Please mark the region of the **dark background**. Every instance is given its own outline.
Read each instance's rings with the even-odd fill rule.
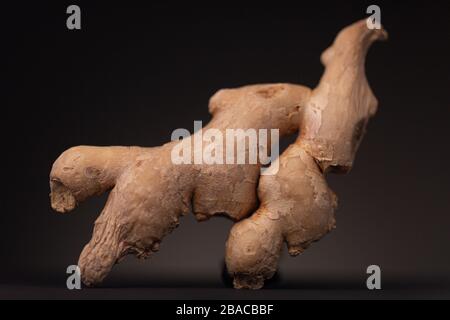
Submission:
[[[125,1],[119,3],[84,1],[20,1],[14,5],[2,3],[1,31],[3,60],[2,153],[3,178],[0,224],[0,298],[269,298],[450,298],[450,203],[448,126],[450,113],[449,84],[450,30],[448,1],[359,1],[240,3],[223,2],[207,6],[194,3],[167,5]],[[365,10],[369,4],[381,5],[383,24],[390,34],[389,42],[375,44],[367,57],[367,77],[380,102],[378,114],[371,122],[353,170],[348,176],[329,176],[330,185],[339,196],[338,228],[295,260],[284,253],[278,277],[264,290],[257,292],[237,291],[225,288],[223,272],[224,245],[232,222],[221,218],[198,224],[191,215],[183,218],[181,227],[163,241],[162,251],[143,263],[131,257],[114,269],[102,288],[70,292],[65,289],[66,267],[77,262],[79,253],[90,237],[94,222],[105,201],[105,196],[85,202],[72,214],[58,215],[50,209],[48,178],[52,163],[65,149],[77,145],[127,145],[156,146],[168,141],[173,130],[180,127],[192,130],[194,120],[208,121],[207,101],[217,89],[255,83],[290,82],[315,87],[323,71],[319,58],[341,28],[366,16]],[[382,292],[370,292],[365,289],[366,267],[377,263],[382,269]],[[69,31],[66,27],[66,7],[71,4],[80,4],[82,12],[82,31]]]

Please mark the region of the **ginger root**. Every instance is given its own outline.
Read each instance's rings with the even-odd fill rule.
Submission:
[[[234,279],[234,287],[239,288],[260,289],[264,284],[264,280],[271,278],[276,271],[281,252],[283,242],[287,243],[290,256],[296,256],[303,252],[310,244],[320,239],[336,226],[334,214],[337,204],[337,198],[327,185],[325,178],[326,173],[331,172],[345,173],[351,169],[356,152],[365,132],[368,121],[376,112],[377,102],[367,82],[364,67],[367,50],[374,41],[387,38],[387,33],[383,30],[369,30],[363,20],[346,28],[340,32],[332,46],[323,53],[322,61],[325,66],[325,72],[317,88],[313,90],[304,108],[301,109],[300,134],[296,141],[279,157],[279,170],[277,174],[262,176],[258,188],[258,196],[261,202],[259,209],[249,218],[238,223],[232,228],[226,247],[226,262],[228,271]]]
[[[179,217],[192,211],[200,222],[218,214],[223,214],[236,221],[248,216],[257,206],[256,190],[260,172],[260,164],[230,164],[222,165],[188,164],[176,165],[171,162],[171,151],[179,142],[175,141],[156,148],[122,147],[96,147],[78,146],[65,151],[55,162],[50,174],[51,202],[53,209],[62,213],[70,212],[81,202],[92,196],[111,190],[107,203],[96,222],[92,239],[85,247],[78,262],[83,282],[87,285],[99,284],[110,271],[113,265],[126,255],[132,253],[141,258],[146,258],[153,252],[158,251],[161,239],[179,225]],[[209,109],[214,118],[204,129],[215,128],[225,133],[225,129],[278,129],[281,137],[298,131],[299,111],[305,104],[310,91],[307,87],[288,84],[266,84],[219,91],[210,100]],[[209,145],[204,142],[205,148]]]
[[[334,44],[321,56],[326,69],[319,86],[313,91],[303,86],[291,84],[269,84],[246,86],[241,88],[221,90],[210,99],[209,110],[213,117],[211,121],[204,129],[216,129],[225,134],[225,129],[278,129],[281,138],[301,130],[298,140],[285,151],[278,160],[281,168],[277,174],[260,178],[261,164],[173,164],[170,152],[181,142],[175,141],[156,148],[126,147],[98,147],[78,146],[65,151],[54,163],[50,174],[51,202],[53,209],[61,213],[71,212],[80,203],[90,197],[111,191],[104,209],[95,223],[92,239],[84,248],[78,262],[83,282],[89,286],[101,283],[115,264],[129,253],[143,259],[157,251],[163,238],[178,226],[180,217],[192,211],[200,222],[219,214],[239,222],[233,228],[227,243],[226,262],[237,288],[259,288],[276,270],[283,240],[288,243],[290,253],[295,255],[303,251],[310,243],[319,239],[333,227],[336,198],[326,184],[324,174],[329,171],[349,171],[369,117],[375,113],[377,103],[367,83],[364,72],[365,55],[371,43],[385,36],[384,30],[368,30],[364,20],[342,30]],[[197,132],[188,139],[196,139]],[[204,148],[208,148],[208,143],[203,142]]]

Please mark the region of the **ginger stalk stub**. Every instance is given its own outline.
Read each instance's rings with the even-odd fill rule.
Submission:
[[[314,89],[305,109],[303,112],[300,126],[301,132],[299,143],[317,160],[324,171],[332,170],[345,173],[352,167],[355,154],[364,135],[369,118],[376,113],[378,103],[368,83],[365,73],[365,60],[367,52],[372,43],[377,40],[383,40],[387,38],[387,34],[384,29],[376,30],[367,29],[366,21],[362,20],[346,28],[339,33],[334,42],[322,55],[321,59],[325,67],[325,71],[318,86]]]
[[[387,35],[384,30],[368,30],[364,19],[352,25],[340,32],[332,46],[321,55],[325,66],[325,72],[317,88],[313,90],[305,107],[301,111],[300,134],[296,142],[287,149],[279,158],[279,172],[275,175],[261,177],[258,189],[258,195],[261,202],[259,209],[249,218],[238,223],[232,228],[226,247],[226,262],[229,273],[234,279],[234,287],[239,288],[259,289],[264,285],[264,281],[271,278],[276,271],[282,248],[282,243],[286,241],[290,255],[295,256],[303,252],[311,243],[319,240],[335,227],[335,210],[337,206],[337,198],[327,185],[325,178],[326,172],[346,172],[350,170],[358,147],[363,137],[368,120],[376,113],[377,101],[368,84],[364,71],[365,57],[368,49],[375,40],[385,39]]]

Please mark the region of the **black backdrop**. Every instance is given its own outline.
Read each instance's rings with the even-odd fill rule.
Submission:
[[[90,238],[93,224],[106,198],[91,199],[70,215],[57,215],[49,206],[48,176],[52,163],[63,150],[75,145],[129,145],[156,146],[168,141],[175,128],[192,128],[194,120],[208,121],[207,100],[217,89],[266,82],[294,82],[314,87],[323,71],[318,57],[342,27],[366,16],[365,9],[373,2],[349,1],[271,3],[165,4],[149,2],[37,1],[19,1],[14,4],[2,4],[3,101],[2,105],[2,185],[0,249],[0,296],[49,297],[65,285],[65,268],[76,261],[83,246]],[[405,295],[425,292],[439,297],[443,288],[448,293],[450,275],[449,152],[448,148],[450,27],[448,21],[449,1],[377,1],[382,10],[382,22],[391,35],[388,42],[375,44],[367,58],[367,77],[380,103],[378,115],[371,122],[353,171],[348,176],[329,176],[330,184],[341,200],[337,216],[338,228],[300,257],[293,259],[284,254],[277,280],[272,284],[270,293],[238,293],[231,290],[213,291],[222,287],[222,264],[224,245],[231,222],[222,218],[199,224],[190,216],[184,218],[180,228],[163,242],[161,252],[142,264],[131,258],[115,268],[105,283],[106,293],[132,295],[126,288],[209,287],[208,293],[165,289],[157,294],[145,290],[145,297],[269,297],[303,297],[305,292],[316,292],[313,296],[335,296],[336,290],[351,289],[364,292],[367,265],[376,264],[382,267],[384,292],[401,292]],[[69,31],[66,27],[66,8],[71,3],[80,5],[82,12],[82,31]]]

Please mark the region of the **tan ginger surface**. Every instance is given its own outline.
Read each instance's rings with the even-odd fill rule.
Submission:
[[[216,214],[224,214],[236,221],[248,216],[257,206],[256,190],[260,172],[260,164],[227,165],[185,164],[177,165],[172,163],[171,151],[178,142],[171,142],[161,147],[151,148],[127,147],[91,147],[83,146],[71,148],[62,154],[54,163],[50,176],[52,207],[57,211],[63,213],[71,211],[81,202],[92,196],[111,190],[106,206],[96,222],[92,239],[83,250],[79,261],[83,282],[89,286],[101,282],[111,269],[114,264],[127,254],[133,253],[142,258],[146,258],[152,251],[158,251],[161,240],[179,224],[179,217],[193,211],[198,220],[205,220]],[[237,89],[221,90],[211,98],[209,108],[214,118],[204,129],[214,128],[223,132],[227,129],[269,129],[276,128],[280,130],[280,136],[291,134],[298,130],[299,111],[305,104],[310,92],[309,88],[287,84],[270,84],[249,86]]]
[[[387,38],[387,33],[383,30],[368,30],[365,21],[360,21],[341,31],[332,46],[323,53],[322,60],[325,66],[325,72],[318,86],[312,93],[305,107],[301,109],[300,133],[298,139],[279,157],[279,173],[261,177],[258,189],[258,195],[261,202],[259,209],[249,218],[237,223],[232,229],[227,243],[226,260],[228,271],[234,278],[234,287],[257,289],[262,287],[265,279],[271,278],[276,272],[283,242],[287,243],[290,255],[295,256],[303,252],[312,242],[317,241],[335,227],[334,213],[337,205],[337,198],[327,185],[324,177],[327,172],[345,173],[352,167],[355,154],[362,139],[369,119],[376,113],[377,101],[371,91],[366,78],[364,67],[367,50],[374,41]]]
[[[276,175],[260,177],[260,164],[236,164],[218,165],[196,164],[172,164],[171,151],[180,141],[153,148],[129,147],[98,147],[78,146],[65,151],[54,163],[50,176],[52,208],[61,213],[72,211],[82,201],[111,190],[107,203],[95,224],[92,238],[82,251],[79,262],[83,282],[87,285],[97,285],[107,276],[114,264],[130,253],[144,259],[157,250],[164,236],[178,226],[180,217],[192,211],[200,222],[218,214],[224,214],[235,221],[247,218],[261,202],[258,210],[249,218],[239,223],[233,228],[227,243],[226,262],[237,288],[258,288],[275,273],[283,240],[287,241],[292,255],[298,254],[312,242],[318,240],[334,226],[335,195],[326,186],[324,172],[333,170],[349,171],[369,117],[375,113],[377,103],[367,83],[364,72],[364,59],[368,48],[373,41],[386,36],[383,30],[367,30],[364,20],[345,29],[340,33],[335,42],[321,57],[327,69],[319,85],[314,91],[302,86],[290,84],[275,84],[255,85],[234,89],[221,90],[210,99],[209,110],[213,117],[211,121],[204,129],[217,129],[225,135],[225,129],[279,129],[281,137],[295,133],[300,127],[301,133],[296,143],[290,146],[279,158],[280,170]]]

